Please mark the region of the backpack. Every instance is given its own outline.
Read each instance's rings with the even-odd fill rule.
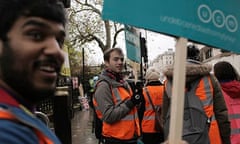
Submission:
[[[99,118],[98,117],[94,109],[93,116],[93,126],[94,124],[93,131],[94,133],[96,138],[99,140],[99,144],[102,140],[102,120]]]
[[[184,109],[183,124],[182,139],[186,141],[190,144],[210,144],[210,141],[208,133],[210,125],[211,119],[212,118],[208,118],[203,108],[203,105],[201,100],[195,94],[196,89],[200,81],[200,79],[194,82],[190,83],[189,88],[190,88],[186,93],[185,91]],[[167,114],[166,119],[164,126],[164,133],[166,139],[169,133],[170,117],[170,109]],[[166,93],[167,93],[170,98],[171,96],[171,91],[172,87],[170,81],[168,81],[166,87]]]
[[[40,143],[44,143],[49,144],[53,143],[52,140],[51,140],[44,135],[44,133],[35,127],[31,125],[31,124],[26,121],[20,119],[12,113],[10,111],[3,109],[0,107],[0,120],[4,119],[7,120],[13,121],[20,124],[25,125],[33,129]]]
[[[102,125],[102,120],[98,117],[94,106],[93,107],[93,123],[92,132],[94,132],[95,136],[99,141],[98,144],[102,143],[103,142],[102,131],[102,127],[103,123]],[[109,86],[111,90],[112,88],[111,84],[107,81],[103,79],[100,80],[99,79],[96,83],[96,87],[95,85],[93,96],[95,92],[97,88],[97,86],[98,84],[103,81],[106,82]],[[92,98],[93,100],[93,97]]]

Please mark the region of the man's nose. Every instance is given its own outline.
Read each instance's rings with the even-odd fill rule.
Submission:
[[[46,55],[50,55],[56,58],[63,63],[64,61],[64,55],[63,46],[60,46],[59,42],[55,39],[57,38],[49,38],[47,41],[47,45],[44,52]]]

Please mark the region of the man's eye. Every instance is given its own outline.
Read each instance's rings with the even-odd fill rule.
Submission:
[[[27,34],[34,40],[39,41],[43,40],[44,36],[42,33],[38,32],[31,32]]]
[[[120,60],[122,63],[124,60],[124,58],[115,58],[112,60],[116,61]]]
[[[60,47],[62,48],[64,43],[64,38],[57,38],[57,41]]]

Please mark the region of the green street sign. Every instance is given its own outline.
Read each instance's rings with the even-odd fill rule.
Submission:
[[[190,40],[196,41],[207,45],[235,52],[240,52],[240,33],[239,29],[240,25],[240,1],[236,0],[167,0],[104,0],[103,15],[103,19],[108,19],[113,21],[151,30],[166,34],[175,36],[188,38]]]
[[[125,33],[126,47],[127,55],[128,59],[129,59],[135,62],[139,63],[141,62],[140,45],[140,36],[136,29],[133,27],[129,26],[125,26]]]

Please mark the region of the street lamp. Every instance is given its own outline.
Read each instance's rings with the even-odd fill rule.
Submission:
[[[84,80],[85,74],[85,57],[84,59],[85,51],[83,46],[82,51],[82,82],[81,82],[83,86],[84,89],[84,85],[85,79]]]

